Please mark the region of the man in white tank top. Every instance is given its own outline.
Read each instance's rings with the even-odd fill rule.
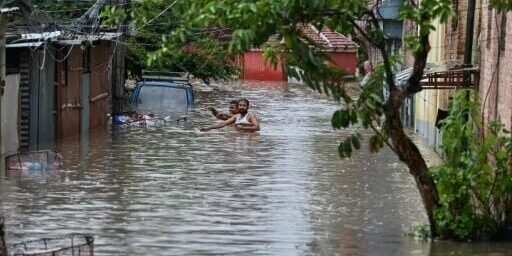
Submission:
[[[249,101],[246,99],[242,99],[238,101],[238,114],[237,114],[222,122],[213,125],[202,127],[199,130],[205,132],[209,130],[221,128],[231,124],[235,124],[235,128],[239,131],[250,132],[255,132],[260,130],[260,126],[257,117],[252,113],[248,111],[249,105]]]

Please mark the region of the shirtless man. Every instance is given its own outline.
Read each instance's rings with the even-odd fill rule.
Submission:
[[[226,126],[231,124],[235,124],[235,128],[239,131],[250,132],[255,132],[260,130],[260,126],[257,117],[252,113],[248,111],[249,105],[249,101],[246,99],[239,100],[237,105],[239,113],[222,122],[208,126],[202,127],[201,126],[200,131],[205,132],[212,129],[218,129]]]
[[[238,107],[237,109],[238,102],[237,100],[233,100],[230,102],[229,109],[229,113],[227,114],[218,112],[215,108],[211,107],[208,107],[207,110],[211,111],[212,115],[213,115],[218,119],[222,120],[226,120],[235,115],[238,114]]]

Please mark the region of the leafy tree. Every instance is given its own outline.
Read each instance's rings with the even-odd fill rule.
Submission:
[[[448,225],[453,219],[442,217],[443,213],[462,219],[466,218],[465,211],[453,211],[453,201],[446,199],[450,185],[444,182],[450,172],[437,171],[433,176],[417,147],[407,135],[400,118],[400,110],[405,100],[423,89],[420,83],[430,48],[428,37],[431,31],[435,30],[434,21],[446,22],[452,14],[452,0],[406,0],[401,10],[401,18],[405,21],[415,23],[419,32],[406,38],[406,46],[412,51],[414,60],[412,73],[405,85],[398,85],[395,80],[396,66],[400,60],[399,56],[390,56],[386,50],[387,39],[379,24],[375,11],[375,1],[363,0],[347,0],[343,1],[329,0],[247,0],[243,1],[223,0],[187,0],[186,9],[182,9],[182,25],[173,32],[173,37],[167,42],[163,42],[160,52],[165,52],[168,45],[172,45],[171,41],[179,40],[185,41],[193,34],[194,28],[229,28],[233,32],[228,49],[231,54],[241,53],[253,46],[264,46],[270,37],[275,37],[280,44],[265,48],[265,55],[271,63],[276,64],[279,59],[283,57],[288,66],[295,66],[301,69],[286,69],[288,75],[300,78],[314,89],[331,95],[344,106],[334,113],[331,122],[334,129],[341,129],[356,125],[371,129],[376,133],[369,139],[371,151],[376,152],[387,144],[407,166],[416,183],[427,213],[432,237],[461,238],[469,237],[480,229],[470,228],[466,229],[470,233],[458,232],[459,228]],[[304,24],[312,24],[319,28],[326,27],[350,36],[355,40],[376,47],[382,55],[383,62],[378,66],[358,99],[350,98],[344,89],[345,72],[330,65],[332,61],[321,46],[317,45],[306,37],[300,28]],[[353,150],[359,149],[362,138],[361,134],[355,133],[346,138],[338,147],[340,157],[350,157]],[[376,128],[377,119],[382,114],[386,119],[381,129]],[[456,199],[467,202],[471,199],[467,193]],[[161,1],[168,5],[175,4],[174,0]],[[475,219],[465,220],[459,223],[463,226]],[[451,161],[458,156],[455,154],[447,154]],[[142,0],[146,3],[161,2],[156,0]],[[467,185],[468,180],[461,180],[460,185]],[[383,91],[387,92],[385,97]]]

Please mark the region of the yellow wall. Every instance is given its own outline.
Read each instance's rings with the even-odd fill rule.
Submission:
[[[439,99],[440,95],[438,90],[423,90],[415,95],[415,104],[414,108],[415,114],[415,130],[425,138],[430,146],[437,146],[437,141],[438,132],[435,127],[435,123],[439,104]],[[439,22],[435,22],[436,31],[431,32],[430,38],[431,50],[426,61],[429,63],[440,63],[443,61],[444,49],[444,37],[445,33],[444,28]]]

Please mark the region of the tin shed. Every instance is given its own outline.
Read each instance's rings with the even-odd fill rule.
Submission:
[[[19,87],[20,95],[19,109],[20,145],[20,150],[24,151],[30,150],[53,149],[55,138],[54,113],[54,64],[53,60],[50,56],[55,55],[55,49],[40,42],[33,43],[7,44],[7,74],[20,74],[20,83]]]

